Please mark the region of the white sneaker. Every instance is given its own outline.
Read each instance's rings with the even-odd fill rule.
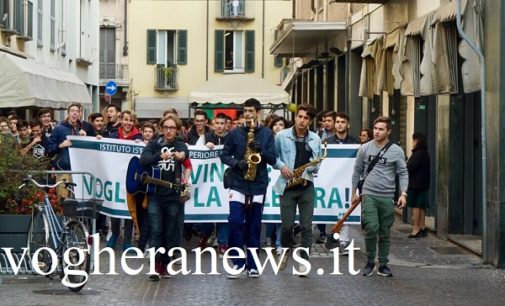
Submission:
[[[285,256],[281,258],[279,266],[279,271],[282,271],[286,269],[289,256],[289,252],[287,252],[283,255]],[[281,253],[282,255],[282,251],[281,249]],[[280,254],[279,256],[281,256]]]
[[[255,269],[252,269],[248,271],[248,277],[251,278],[259,278],[260,276],[259,272]]]
[[[309,275],[305,273],[309,272],[308,271],[306,266],[301,264],[300,264],[298,268],[298,272],[300,273],[299,276],[302,277],[306,277]]]
[[[233,274],[227,273],[226,275],[228,279],[236,279],[240,278],[245,274],[246,270],[244,266],[241,269],[238,265],[234,265],[232,270],[239,271],[241,272],[237,274]]]
[[[278,246],[276,249],[276,255],[279,256],[281,255],[283,250],[282,251],[282,247]]]

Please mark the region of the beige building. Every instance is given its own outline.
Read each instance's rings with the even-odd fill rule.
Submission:
[[[128,30],[130,94],[128,98],[128,107],[134,109],[141,118],[159,118],[164,110],[169,107],[177,108],[183,118],[189,117],[189,94],[207,81],[217,80],[226,75],[250,75],[267,80],[272,84],[280,84],[280,64],[266,49],[274,42],[275,28],[282,19],[291,17],[291,1],[279,0],[260,1],[244,0],[201,1],[145,1],[131,0],[128,9],[128,23],[132,25]]]
[[[15,108],[18,114],[30,119],[39,107],[49,107],[56,110],[65,109],[71,102],[79,102],[85,105],[85,115],[92,111],[93,105],[98,108],[98,0],[75,1],[15,0],[2,0],[0,4],[0,72],[0,107],[4,110]],[[62,119],[65,111],[55,112],[56,119]]]
[[[100,11],[99,24],[100,28],[99,53],[99,73],[100,95],[100,105],[99,109],[101,110],[109,103],[113,103],[119,106],[124,106],[128,108],[129,75],[128,68],[128,55],[129,51],[127,35],[128,35],[128,19],[126,18],[128,10],[129,0],[100,0]],[[116,84],[116,93],[111,96],[105,93],[105,87],[110,80]]]
[[[487,159],[482,136],[493,123],[484,124],[483,120],[490,116],[501,118],[500,111],[481,113],[487,107],[499,104],[496,89],[485,94],[493,100],[483,104],[481,93],[481,64],[478,56],[465,40],[466,35],[479,49],[485,43],[490,46],[486,54],[498,54],[497,37],[501,35],[483,31],[483,24],[492,25],[503,19],[498,10],[503,6],[494,1],[461,0],[462,33],[458,30],[456,19],[458,9],[456,0],[359,0],[354,1],[336,0],[319,0],[313,1],[293,0],[294,13],[292,20],[283,20],[277,27],[277,38],[270,48],[270,53],[289,59],[291,65],[285,66],[283,85],[297,103],[311,103],[319,110],[347,111],[351,118],[351,133],[356,137],[361,128],[370,128],[375,118],[382,115],[390,116],[393,124],[392,139],[404,148],[409,155],[412,148],[411,136],[415,130],[427,134],[431,163],[431,177],[430,200],[428,212],[430,226],[439,236],[456,242],[483,256],[484,261],[504,267],[503,247],[505,239],[494,231],[505,219],[498,199],[493,192],[499,187],[499,172],[489,164],[483,164]],[[498,139],[491,139],[486,148],[495,156],[501,155]],[[486,20],[484,7],[493,9],[493,20]],[[409,223],[409,214],[403,213],[403,220]],[[491,82],[496,79],[497,70],[490,67],[494,72]],[[486,35],[494,37],[490,42],[485,39]],[[493,200],[487,200],[487,194],[493,195]]]

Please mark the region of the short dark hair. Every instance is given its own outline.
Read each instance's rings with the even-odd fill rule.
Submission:
[[[205,116],[204,117],[207,121],[208,119],[208,117],[206,112],[202,110],[196,110],[194,114],[194,118],[196,118],[197,115]]]
[[[346,113],[342,112],[337,112],[335,118],[335,120],[337,116],[338,117],[345,119],[348,122],[350,122],[350,118],[349,117]]]
[[[67,111],[68,113],[72,107],[78,107],[80,111],[82,108],[82,104],[78,103],[72,103],[68,106]]]
[[[378,123],[385,123],[386,125],[386,127],[389,131],[391,128],[391,119],[388,117],[384,116],[380,116],[374,120],[374,126]]]
[[[244,102],[244,107],[254,107],[256,111],[262,110],[261,109],[261,104],[258,100],[254,98],[250,98]]]
[[[143,122],[141,126],[141,131],[142,131],[146,128],[150,128],[154,131],[152,132],[156,132],[156,131],[155,127],[153,123],[149,121],[145,121],[147,122]]]
[[[108,110],[110,108],[115,108],[117,112],[121,112],[121,109],[118,105],[114,104],[110,104],[104,109]]]
[[[416,140],[417,140],[417,142],[415,146],[415,148],[421,149],[425,149],[427,148],[427,144],[426,137],[422,132],[418,131],[417,131],[413,134],[412,138]]]
[[[312,119],[316,116],[316,112],[315,107],[309,104],[301,104],[300,106],[299,104],[296,114],[297,114],[302,110],[306,112],[308,116]]]
[[[42,126],[41,122],[37,119],[35,119],[29,122],[30,129],[31,128],[38,126]]]
[[[328,117],[332,117],[335,122],[337,116],[337,112],[333,111],[329,111],[327,112],[323,115],[323,118]]]
[[[52,115],[52,110],[48,108],[42,108],[38,111],[37,116],[37,117],[41,117],[41,116],[46,114],[49,113]]]
[[[10,121],[15,120],[19,121],[22,119],[18,116],[16,115],[12,115],[9,117],[8,118],[9,123]]]
[[[92,122],[98,118],[103,117],[101,118],[105,117],[100,113],[96,112],[98,113],[93,113],[88,116],[88,121]]]
[[[228,120],[229,117],[225,114],[223,113],[218,113],[215,117],[215,118],[220,119]]]
[[[29,125],[27,121],[23,119],[21,119],[17,121],[16,126],[18,130],[19,130],[24,127],[28,127]]]
[[[285,128],[290,128],[292,125],[292,123],[283,117],[278,116],[270,121],[269,128],[273,129],[274,126],[277,122],[282,121],[284,124]]]

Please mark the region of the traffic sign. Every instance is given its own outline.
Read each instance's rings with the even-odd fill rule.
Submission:
[[[111,96],[115,94],[116,94],[117,90],[117,84],[113,81],[108,81],[105,86],[105,90],[106,94],[107,94]]]

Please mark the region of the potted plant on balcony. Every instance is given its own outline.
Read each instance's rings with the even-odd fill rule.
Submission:
[[[171,80],[174,72],[175,70],[175,66],[169,65],[170,66],[165,66],[161,68],[162,71],[166,79],[167,80]]]
[[[34,204],[42,201],[43,197],[43,193],[32,186],[19,190],[18,186],[22,184],[22,179],[27,173],[21,171],[26,170],[43,170],[48,169],[48,160],[41,159],[37,159],[29,155],[22,156],[14,145],[10,142],[0,142],[0,172],[0,247],[14,247],[16,249],[25,245],[26,241],[26,233],[32,210]],[[58,202],[56,195],[52,200],[56,205]]]

